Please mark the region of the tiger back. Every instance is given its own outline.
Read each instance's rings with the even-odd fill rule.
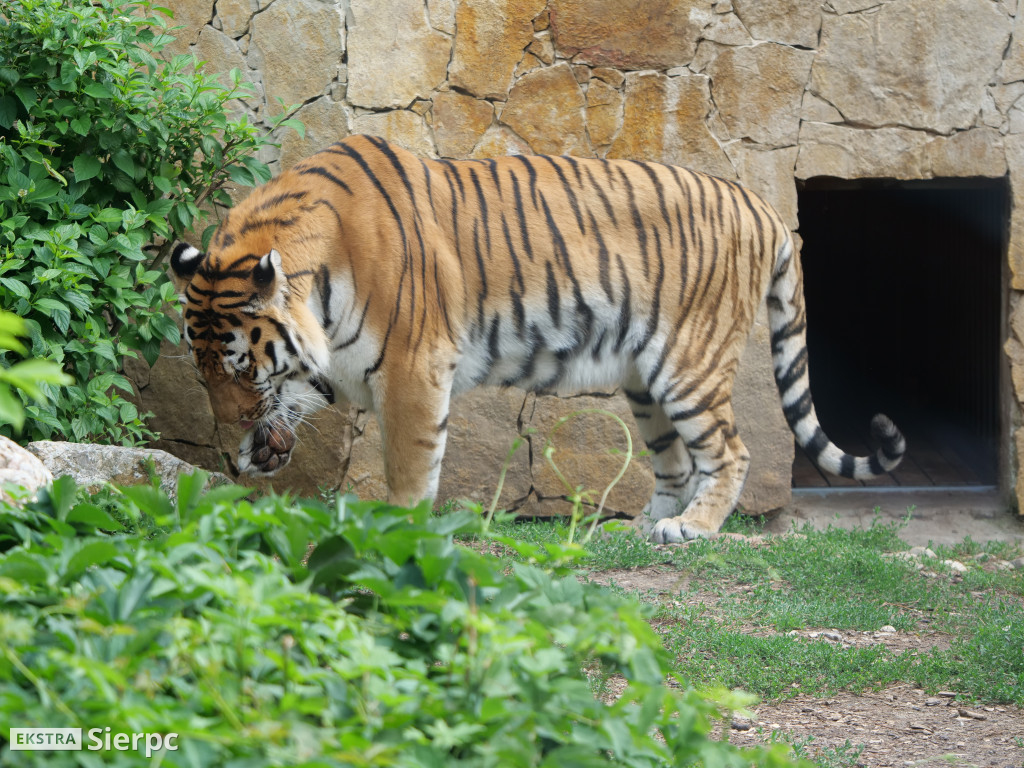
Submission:
[[[515,386],[542,392],[621,386],[650,452],[656,479],[654,495],[642,510],[655,540],[676,541],[715,533],[737,502],[751,459],[736,430],[731,400],[739,358],[761,302],[768,299],[774,369],[784,413],[800,445],[823,471],[861,479],[896,467],[906,449],[901,433],[882,415],[871,426],[882,447],[869,457],[853,457],[832,444],[820,427],[810,396],[801,272],[790,232],[768,203],[739,184],[673,166],[632,161],[533,156],[458,161],[422,159],[381,139],[354,135],[310,157],[258,189],[225,217],[206,255],[186,243],[175,246],[171,263],[182,289],[186,335],[218,419],[245,428],[238,464],[242,470],[270,474],[288,462],[302,417],[333,401],[336,393],[376,414],[382,430],[385,475],[391,500],[405,504],[435,497],[452,395],[480,385]]]

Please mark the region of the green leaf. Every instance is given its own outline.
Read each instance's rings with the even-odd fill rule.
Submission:
[[[53,319],[58,328],[62,333],[66,333],[70,324],[71,315],[69,309],[64,303],[52,298],[47,297],[36,299],[33,305],[45,314]]]
[[[70,127],[78,134],[82,136],[87,136],[91,130],[92,124],[91,118],[86,113],[73,118],[70,122]]]
[[[85,86],[84,91],[87,94],[98,99],[109,99],[113,98],[113,94],[107,86],[101,83],[94,81]]]
[[[107,207],[96,212],[93,216],[94,220],[100,223],[113,223],[120,224],[122,217],[122,211],[118,209]]]
[[[111,158],[115,166],[117,167],[130,177],[134,179],[136,172],[136,166],[133,158],[128,152],[122,149],[117,151],[112,154]]]
[[[66,385],[74,383],[72,377],[63,372],[60,366],[52,361],[39,359],[30,359],[16,363],[6,370],[6,374],[13,380],[22,380],[36,382],[43,382],[56,385]]]
[[[41,558],[37,558],[23,551],[15,551],[0,560],[0,576],[8,578],[23,585],[32,586],[45,584],[49,574],[48,569],[40,562]]]
[[[18,297],[24,299],[29,299],[31,295],[29,288],[22,281],[15,278],[5,277],[0,277],[0,283]]]
[[[17,105],[17,101],[9,95],[4,95],[0,97],[0,127],[7,129],[11,129],[17,117],[18,110]]]
[[[99,173],[102,167],[101,161],[90,155],[78,155],[73,162],[73,167],[76,181],[84,181],[96,177]]]
[[[72,508],[65,519],[67,523],[79,523],[107,531],[118,531],[123,530],[123,525],[112,517],[108,512],[95,504],[89,503],[81,503]]]
[[[23,427],[25,415],[23,405],[19,399],[13,394],[7,385],[0,383],[0,424],[9,424],[19,433]]]
[[[118,555],[118,549],[113,543],[106,541],[94,541],[84,545],[70,557],[63,576],[65,581],[70,581],[92,566],[103,564],[107,563]]]
[[[20,85],[15,88],[15,93],[27,111],[31,110],[33,106],[37,105],[38,101],[38,97],[36,92],[33,88],[26,85]]]
[[[292,128],[294,130],[299,134],[300,138],[305,138],[305,126],[299,119],[290,118],[285,120],[281,121],[280,125]]]

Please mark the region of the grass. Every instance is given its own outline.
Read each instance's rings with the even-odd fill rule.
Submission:
[[[832,748],[826,747],[819,747],[814,744],[815,736],[808,736],[800,739],[784,733],[777,735],[773,733],[770,742],[782,741],[789,744],[795,756],[808,759],[813,759],[820,768],[856,768],[861,765],[859,758],[864,749],[864,745],[854,745],[848,740],[841,746]]]
[[[955,690],[968,702],[1024,705],[1024,572],[983,569],[984,554],[1007,560],[1020,554],[1011,544],[965,541],[953,547],[935,547],[936,558],[923,558],[921,571],[910,561],[890,555],[908,548],[899,538],[899,525],[877,522],[865,530],[813,530],[808,526],[790,536],[744,540],[730,537],[690,543],[687,547],[657,548],[631,531],[604,531],[585,544],[590,556],[583,564],[590,571],[652,567],[665,573],[659,588],[677,590],[671,595],[637,594],[658,606],[652,621],[676,660],[676,669],[696,686],[741,687],[771,702],[802,693],[825,696],[840,691],[860,692],[900,682],[911,683],[928,691]],[[894,627],[903,638],[919,636],[921,647],[898,651],[879,643],[843,647],[840,643],[807,640],[806,630],[835,630],[841,633],[876,632],[886,625]],[[522,523],[507,521],[496,524],[501,534],[541,544],[566,538],[567,526],[559,521]],[[734,514],[723,530],[758,535],[762,528],[756,519]],[[968,565],[967,573],[955,576],[943,562],[954,558]],[[787,635],[792,630],[803,631],[804,637]]]

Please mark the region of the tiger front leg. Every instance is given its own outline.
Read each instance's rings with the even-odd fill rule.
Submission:
[[[436,366],[399,370],[399,377],[387,377],[377,415],[381,429],[388,500],[396,505],[411,506],[425,500],[433,500],[436,496],[446,443],[451,382],[450,375],[443,375]]]
[[[635,376],[624,384],[623,391],[629,404],[639,431],[645,442],[649,453],[655,478],[655,488],[652,496],[636,519],[635,524],[645,536],[650,536],[657,521],[681,514],[693,496],[698,478],[695,474],[692,458],[681,437],[661,406],[646,390],[641,380]]]
[[[750,456],[736,432],[731,406],[726,405],[697,417],[677,420],[675,424],[693,458],[697,482],[693,495],[682,514],[662,519],[655,524],[650,538],[657,543],[673,543],[711,535],[718,532],[725,520],[736,506],[749,470]]]

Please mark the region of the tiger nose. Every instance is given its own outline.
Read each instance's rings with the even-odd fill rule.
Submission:
[[[220,423],[227,424],[232,424],[244,420],[242,410],[237,403],[225,400],[216,396],[214,392],[211,392],[211,403],[216,420]]]
[[[215,418],[219,423],[228,424],[240,423],[243,429],[249,429],[252,425],[252,418],[259,402],[251,397],[244,397],[246,393],[238,391],[237,387],[218,382],[210,385],[209,390],[210,401]]]

